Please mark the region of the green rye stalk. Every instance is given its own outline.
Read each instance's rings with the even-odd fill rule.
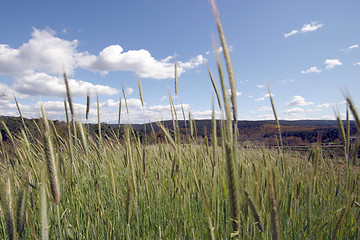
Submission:
[[[41,222],[41,239],[44,240],[48,240],[49,238],[49,229],[47,211],[47,206],[46,187],[44,181],[40,184],[40,200],[41,198],[40,204]]]
[[[120,96],[119,105],[118,120],[118,135],[117,136],[119,139],[120,135],[120,130],[121,124],[120,126],[121,118],[121,113],[122,107],[121,102],[121,98]]]
[[[50,182],[52,196],[55,203],[58,204],[60,203],[60,187],[57,168],[55,160],[55,156],[51,139],[51,136],[49,124],[46,116],[45,111],[43,106],[41,106],[41,109],[43,118],[44,130],[44,134],[43,138],[44,146],[45,157],[47,165],[48,175]]]
[[[23,186],[20,191],[19,196],[17,207],[17,232],[19,237],[21,237],[23,233],[25,224],[26,203],[27,197],[27,191],[26,186]]]
[[[255,220],[256,225],[261,233],[262,231],[263,233],[264,229],[261,222],[260,217],[257,210],[256,209],[255,205],[254,204],[247,191],[244,192],[250,208],[252,212],[253,216]]]
[[[13,198],[12,183],[10,179],[10,175],[9,175],[5,177],[4,192],[3,190],[4,194],[2,197],[4,198],[4,205],[5,217],[7,225],[7,230],[9,239],[14,239],[16,238],[15,225],[15,221],[13,207]]]
[[[129,113],[127,101],[126,96],[125,90],[122,82],[121,81],[122,90],[124,98],[126,108],[127,112],[128,113]]]
[[[90,92],[87,93],[87,97],[86,112],[86,121],[88,121],[89,114],[90,108]]]

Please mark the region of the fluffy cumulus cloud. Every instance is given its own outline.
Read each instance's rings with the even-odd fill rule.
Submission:
[[[324,67],[328,70],[330,70],[337,66],[341,66],[343,64],[338,60],[340,59],[326,59],[324,63],[325,63],[326,66]]]
[[[56,34],[50,29],[40,30],[33,28],[32,38],[17,49],[10,48],[10,46],[4,44],[0,45],[0,74],[5,75],[14,75],[21,74],[30,70],[33,71],[44,72],[54,74],[63,73],[64,70],[69,73],[73,72],[77,55],[76,48],[78,44],[77,40],[69,41],[58,38],[54,36]]]
[[[323,24],[318,22],[319,21],[316,21],[312,22],[310,24],[306,24],[302,27],[301,32],[303,33],[315,31],[323,26]]]
[[[60,77],[43,73],[32,73],[32,74],[20,76],[14,76],[15,82],[12,87],[15,91],[21,94],[26,94],[32,96],[38,95],[45,96],[56,96],[61,97],[65,96],[66,92],[63,76]],[[73,79],[69,78],[69,85],[73,96],[85,96],[89,92],[95,94],[114,95],[119,91],[109,86],[101,85],[95,85],[91,83],[80,80]]]
[[[81,53],[77,52],[78,40],[70,41],[55,37],[55,32],[50,29],[41,30],[34,28],[30,40],[22,45],[17,49],[11,48],[10,46],[3,44],[0,45],[0,75],[8,75],[12,77],[13,81],[13,86],[5,86],[7,95],[11,95],[15,94],[20,97],[37,95],[46,96],[64,96],[65,92],[64,80],[62,75],[64,71],[71,75],[80,62],[84,62],[84,59],[89,55],[85,52]],[[86,95],[87,91],[108,95],[116,94],[117,90],[108,86],[102,85],[95,85],[91,83],[75,79],[70,79],[69,81],[72,93],[76,96],[81,95]]]
[[[65,91],[64,81],[62,75],[64,71],[71,77],[75,72],[77,68],[104,73],[111,71],[132,71],[138,74],[138,77],[159,79],[172,78],[174,75],[174,63],[169,61],[173,59],[171,56],[161,60],[155,60],[148,51],[143,49],[137,50],[124,51],[120,45],[112,45],[105,48],[96,56],[85,51],[81,52],[77,51],[78,45],[78,40],[70,41],[56,37],[56,33],[50,29],[41,30],[34,28],[29,41],[23,44],[18,48],[13,48],[5,44],[0,44],[0,75],[12,76],[13,86],[2,86],[6,91],[6,95],[13,95],[32,96],[36,95],[49,96],[63,96]],[[70,79],[70,84],[71,90],[74,95],[85,95],[88,91],[106,95],[113,95],[119,91],[109,86],[99,84],[97,85],[84,81],[76,79]],[[178,61],[178,76],[188,70],[195,68],[204,63],[205,59],[201,54],[185,62]]]
[[[360,62],[357,62],[352,65],[356,66],[360,66]]]
[[[322,72],[322,70],[317,68],[318,67],[312,67],[306,70],[302,70],[301,73],[304,74],[314,73],[318,73]]]
[[[285,105],[290,106],[308,106],[313,104],[313,102],[306,102],[304,98],[300,96],[293,96],[293,98]]]
[[[174,77],[174,63],[169,61],[173,59],[170,57],[160,60],[156,60],[146,49],[124,51],[124,49],[119,45],[112,45],[107,47],[100,52],[98,56],[90,55],[83,55],[83,61],[79,62],[79,66],[86,69],[99,72],[106,73],[110,71],[132,71],[138,74],[142,78],[166,79]],[[197,67],[205,62],[205,58],[201,55],[199,55],[186,62],[178,61],[177,64],[177,72],[179,76],[186,71]]]
[[[133,98],[131,98],[126,101],[123,99],[121,99],[122,110],[126,112],[127,112],[126,106],[126,104],[129,111],[137,111],[142,110],[142,107],[141,100]],[[102,102],[100,103],[100,107],[110,108],[114,108],[118,109],[119,107],[119,100],[118,100],[109,99],[104,102]],[[94,103],[94,107],[96,107],[96,103]]]
[[[140,100],[135,98],[130,98],[125,102],[124,98],[121,101],[122,106],[121,117],[121,123],[139,123],[167,120],[172,120],[171,108],[169,104],[165,105],[145,106],[143,107]],[[65,110],[63,101],[51,101],[41,102],[41,101],[31,104],[22,104],[21,99],[19,103],[23,116],[27,118],[36,118],[41,117],[40,110],[40,106],[43,105],[48,116],[51,119],[65,120]],[[119,100],[111,99],[100,102],[100,119],[102,122],[117,123],[118,119]],[[196,111],[191,111],[190,104],[180,104],[175,106],[175,110],[178,117],[182,119],[184,109],[186,119],[188,116],[189,111],[193,119],[210,119],[212,115],[212,110]],[[0,99],[0,109],[2,113],[8,116],[18,116],[18,112],[15,104],[13,100]],[[73,103],[75,115],[75,119],[85,122],[86,104]],[[90,104],[89,122],[93,123],[97,123],[97,108],[96,103]],[[223,117],[220,111],[215,112],[217,118]],[[127,102],[128,110],[125,106]],[[68,102],[66,107],[69,109]]]

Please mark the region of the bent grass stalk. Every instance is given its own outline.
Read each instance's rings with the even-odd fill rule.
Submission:
[[[220,108],[221,111],[222,107],[220,95],[216,84],[213,77],[209,67],[207,63],[206,62],[206,66],[209,74],[210,80],[211,78],[212,85],[216,94],[217,99],[219,108]]]
[[[127,102],[125,90],[122,82],[121,81],[122,90],[124,98],[126,108],[127,112],[128,114],[129,112],[128,106]]]

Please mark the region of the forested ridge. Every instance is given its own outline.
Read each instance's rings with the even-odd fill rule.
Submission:
[[[291,121],[281,120],[280,122],[282,137],[285,145],[306,145],[320,140],[323,143],[329,143],[340,142],[336,120],[301,120]],[[279,134],[274,120],[262,120],[260,121],[238,121],[239,137],[239,141],[249,144],[255,144],[276,145],[274,135]],[[192,122],[181,120],[177,121],[180,130],[180,134],[185,138],[195,138],[201,142],[206,136],[211,143],[212,127],[212,120],[192,120]],[[35,138],[39,138],[39,130],[41,126],[39,119],[28,119],[24,118],[24,124],[20,117],[0,116],[0,120],[3,121],[11,133],[19,134],[24,125]],[[142,139],[144,139],[145,133],[148,137],[148,143],[153,143],[158,141],[164,139],[163,133],[159,129],[157,122],[142,124],[131,124],[134,133]],[[124,126],[122,123],[119,130],[117,124],[113,124],[101,123],[101,132],[104,137],[117,137],[122,138]],[[53,123],[58,134],[62,137],[67,137],[67,123],[64,121],[54,120]],[[94,137],[98,135],[98,124],[85,124],[86,128],[90,135]],[[0,124],[0,128],[2,139],[6,142],[8,139],[4,124]],[[173,121],[170,120],[162,122],[167,129],[173,131]],[[356,128],[354,122],[350,123],[351,136],[356,134]],[[221,137],[220,134],[221,121],[217,119],[217,129],[218,137]],[[344,123],[346,130],[346,123]]]

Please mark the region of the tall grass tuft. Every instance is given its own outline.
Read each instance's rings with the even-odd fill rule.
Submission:
[[[336,225],[333,232],[332,239],[332,240],[336,240],[338,231],[339,231],[341,224],[347,209],[346,207],[343,207],[340,212],[340,216],[339,217]]]
[[[3,204],[5,213],[5,217],[7,228],[8,235],[9,239],[15,239],[16,237],[16,233],[15,228],[16,228],[14,215],[13,196],[13,188],[10,176],[10,174],[8,174],[5,178],[5,182],[3,186],[3,191],[4,195],[2,195],[1,200],[3,200]]]
[[[230,57],[229,51],[223,31],[218,11],[214,0],[211,1],[213,9],[222,46],[228,74],[231,94],[230,94],[232,106],[230,104],[228,97],[226,85],[224,80],[220,57],[216,45],[214,46],[221,85],[225,109],[226,121],[226,128],[225,155],[229,189],[229,195],[231,210],[231,218],[233,229],[233,234],[231,235],[238,237],[240,229],[240,217],[239,202],[237,182],[237,177],[235,168],[237,159],[237,120],[237,95],[235,79]],[[231,108],[233,114],[231,115]],[[234,125],[234,128],[231,126]]]
[[[90,108],[90,92],[87,93],[87,97],[86,112],[86,121],[88,121]]]
[[[48,240],[49,238],[49,229],[47,209],[47,205],[46,186],[43,180],[43,182],[40,185],[40,199],[41,199],[40,203],[41,221],[41,239],[44,240]]]
[[[174,77],[175,81],[175,96],[177,96],[178,92],[178,82],[177,67],[177,59],[175,54],[174,61],[174,73],[175,73]]]
[[[45,111],[43,106],[41,106],[41,108],[43,119],[44,128],[43,139],[43,144],[47,166],[49,181],[50,179],[50,186],[53,199],[53,201],[57,204],[61,203],[60,202],[60,187],[57,168],[55,160],[55,156],[51,138],[51,136],[49,124],[46,116]]]
[[[262,231],[263,233],[264,229],[263,226],[261,222],[260,217],[252,200],[250,197],[248,192],[246,191],[244,192],[250,208],[254,218],[256,225],[261,233]]]
[[[217,99],[219,108],[222,109],[222,107],[220,95],[216,84],[214,80],[213,76],[207,63],[206,62],[206,66],[209,74],[210,80],[211,78],[212,85],[216,94]]]
[[[120,135],[121,119],[121,111],[122,109],[121,98],[120,96],[119,104],[118,119],[118,128],[117,137],[119,140]]]
[[[267,83],[268,92],[272,109],[276,124],[276,127],[278,131],[279,139],[279,147],[281,148],[278,150],[282,152],[283,145],[282,138],[281,129],[279,121],[277,115],[274,102],[273,100],[273,96],[270,89],[270,85]]]
[[[21,238],[22,235],[25,227],[26,216],[26,211],[27,191],[27,187],[25,186],[23,186],[20,191],[19,194],[17,206],[17,232],[19,237]]]
[[[233,113],[233,117],[235,122],[237,122],[237,99],[236,83],[233,69],[231,60],[230,53],[226,40],[221,23],[220,18],[220,16],[217,7],[215,3],[215,0],[211,0],[211,2],[216,20],[218,30],[221,43],[223,50],[224,58],[226,63],[229,80],[231,92],[231,98]]]

